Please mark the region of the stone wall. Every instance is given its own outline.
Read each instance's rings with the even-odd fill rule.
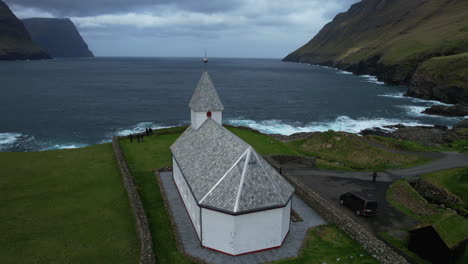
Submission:
[[[310,167],[315,167],[316,163],[316,159],[312,157],[308,157],[302,156],[293,155],[276,154],[274,155],[263,156],[269,161],[273,160],[276,164],[281,166],[282,165],[289,163],[299,164],[304,165]]]
[[[457,205],[463,204],[460,198],[450,193],[444,189],[438,187],[426,181],[419,179],[414,185],[415,190],[423,197],[428,200],[435,203],[444,205],[444,207],[450,207],[456,210]],[[462,216],[466,216],[466,212],[462,210],[457,210],[457,213],[461,214]]]
[[[155,264],[156,262],[153,250],[153,242],[149,227],[148,219],[135,185],[133,179],[119,144],[119,137],[113,137],[112,144],[114,152],[124,185],[127,192],[134,217],[137,233],[139,237],[141,249],[140,250],[140,264]]]
[[[369,252],[379,261],[384,264],[399,264],[408,263],[405,258],[396,253],[393,249],[377,238],[352,219],[337,209],[329,202],[301,182],[296,178],[284,172],[283,176],[295,187],[296,193],[298,195],[312,208],[318,213],[328,222],[337,225],[353,239],[359,242],[365,250]]]

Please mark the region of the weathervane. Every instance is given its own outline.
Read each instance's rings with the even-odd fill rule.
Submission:
[[[208,63],[208,59],[206,53],[206,49],[205,51],[205,55],[203,61],[205,65],[205,72],[206,70],[206,64]]]

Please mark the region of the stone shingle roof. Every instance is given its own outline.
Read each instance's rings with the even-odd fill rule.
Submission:
[[[189,107],[194,111],[222,111],[224,108],[212,81],[207,71],[205,71],[202,75],[201,79],[200,79],[192,97],[189,103]]]
[[[171,147],[172,153],[197,201],[200,206],[235,214],[282,206],[286,205],[294,190],[290,184],[248,144],[239,138],[221,125],[209,118],[196,131],[190,126]]]

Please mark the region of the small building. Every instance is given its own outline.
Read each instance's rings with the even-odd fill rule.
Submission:
[[[409,231],[410,236],[409,238],[408,249],[422,258],[427,260],[435,264],[451,264],[456,263],[457,259],[463,255],[466,249],[468,239],[467,238],[467,234],[468,230],[461,230],[462,232],[457,231],[448,221],[450,221],[450,216],[449,219],[442,222],[431,225],[426,225]],[[446,228],[453,229],[446,232]]]
[[[231,255],[240,255],[280,247],[289,232],[292,197],[294,189],[272,166],[247,143],[222,126],[222,112],[224,108],[208,72],[204,71],[189,104],[191,111],[191,124],[170,148],[172,153],[173,171],[173,177],[183,201],[202,246],[211,249]]]

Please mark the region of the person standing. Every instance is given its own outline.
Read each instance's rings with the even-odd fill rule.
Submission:
[[[131,134],[129,135],[130,141],[131,142],[133,142],[133,134]]]
[[[374,171],[372,175],[373,181],[374,182],[376,182],[377,174],[378,173]]]

